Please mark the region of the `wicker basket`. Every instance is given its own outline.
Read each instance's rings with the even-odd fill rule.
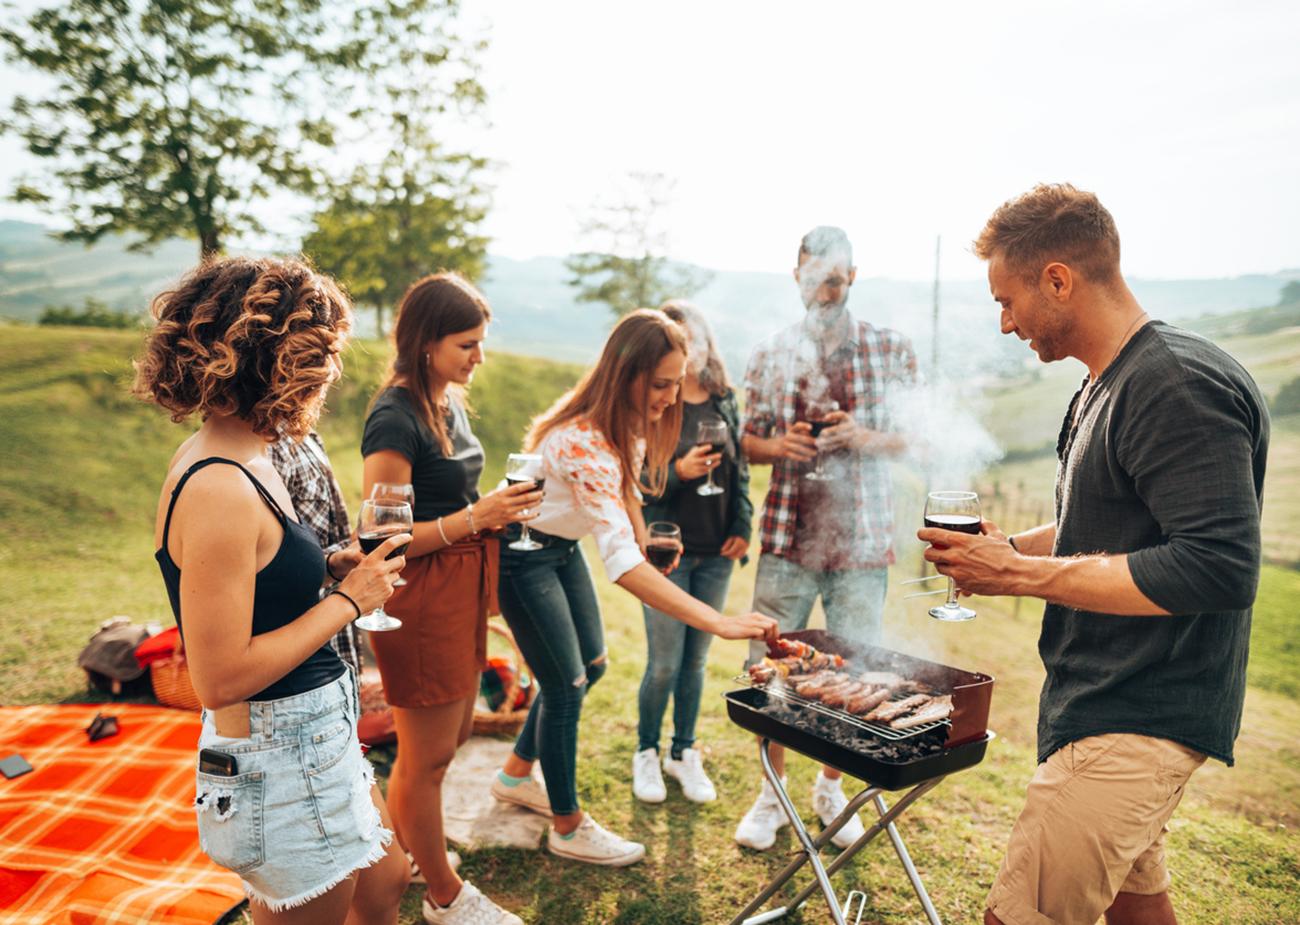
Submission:
[[[493,621],[488,621],[487,626],[489,630],[505,638],[513,650],[517,666],[514,677],[507,688],[501,705],[494,711],[484,710],[476,706],[473,719],[473,733],[481,735],[516,735],[524,724],[536,690],[535,683],[526,688],[526,702],[518,708],[512,708],[520,690],[519,678],[527,667],[513,635],[508,628]]]
[[[150,678],[156,698],[162,705],[193,711],[199,711],[202,705],[193,688],[184,653],[179,648],[172,658],[156,661],[150,665]]]

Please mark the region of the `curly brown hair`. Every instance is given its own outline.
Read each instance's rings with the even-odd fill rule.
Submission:
[[[252,424],[254,432],[270,441],[285,435],[301,440],[314,426],[335,371],[330,361],[340,350],[352,329],[352,304],[336,282],[301,261],[269,257],[235,257],[206,262],[185,275],[175,287],[156,296],[149,310],[156,324],[134,366],[136,373],[132,393],[169,411],[177,424],[198,413],[205,420],[213,414],[236,416]]]

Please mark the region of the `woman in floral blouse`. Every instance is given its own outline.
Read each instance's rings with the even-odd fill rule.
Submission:
[[[646,482],[656,494],[663,491],[668,465],[677,446],[682,413],[681,387],[688,358],[683,330],[660,311],[640,309],[624,317],[613,330],[595,367],[532,424],[525,446],[542,456],[546,495],[530,533],[544,548],[529,552],[508,548],[519,527],[510,528],[502,541],[499,590],[500,609],[541,688],[508,761],[491,786],[495,797],[554,817],[547,844],[552,853],[576,860],[612,866],[630,865],[644,857],[644,846],[607,832],[579,808],[576,790],[577,735],[583,698],[606,669],[608,656],[596,592],[579,540],[592,534],[608,578],[653,608],[692,626],[726,638],[776,638],[776,622],[755,612],[729,618],[677,587],[644,559],[645,529],[637,486],[643,459],[647,463]],[[534,763],[540,763],[545,786],[532,777]]]

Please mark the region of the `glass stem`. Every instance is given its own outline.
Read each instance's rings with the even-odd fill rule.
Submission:
[[[948,577],[948,592],[944,607],[954,607],[958,606],[955,589],[955,583],[952,577]]]

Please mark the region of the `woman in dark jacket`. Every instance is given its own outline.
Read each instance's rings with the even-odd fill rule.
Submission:
[[[683,546],[681,559],[668,578],[691,595],[719,610],[725,601],[735,560],[744,560],[749,544],[753,507],[749,494],[748,469],[741,452],[737,401],[706,320],[696,305],[681,299],[664,303],[661,310],[681,325],[689,341],[688,362],[682,388],[684,408],[678,447],[662,495],[644,494],[646,524],[662,520],[679,525]],[[662,763],[664,772],[680,780],[685,797],[698,803],[716,799],[716,792],[703,768],[699,752],[693,747],[711,636],[643,604],[648,656],[639,696],[639,744],[633,763],[634,795],[645,802],[659,802],[667,798],[658,755],[660,731],[670,695],[674,702],[671,750]],[[710,452],[696,443],[700,423],[724,421],[728,439]],[[720,494],[701,495],[698,491],[712,473],[712,483],[724,489]]]

